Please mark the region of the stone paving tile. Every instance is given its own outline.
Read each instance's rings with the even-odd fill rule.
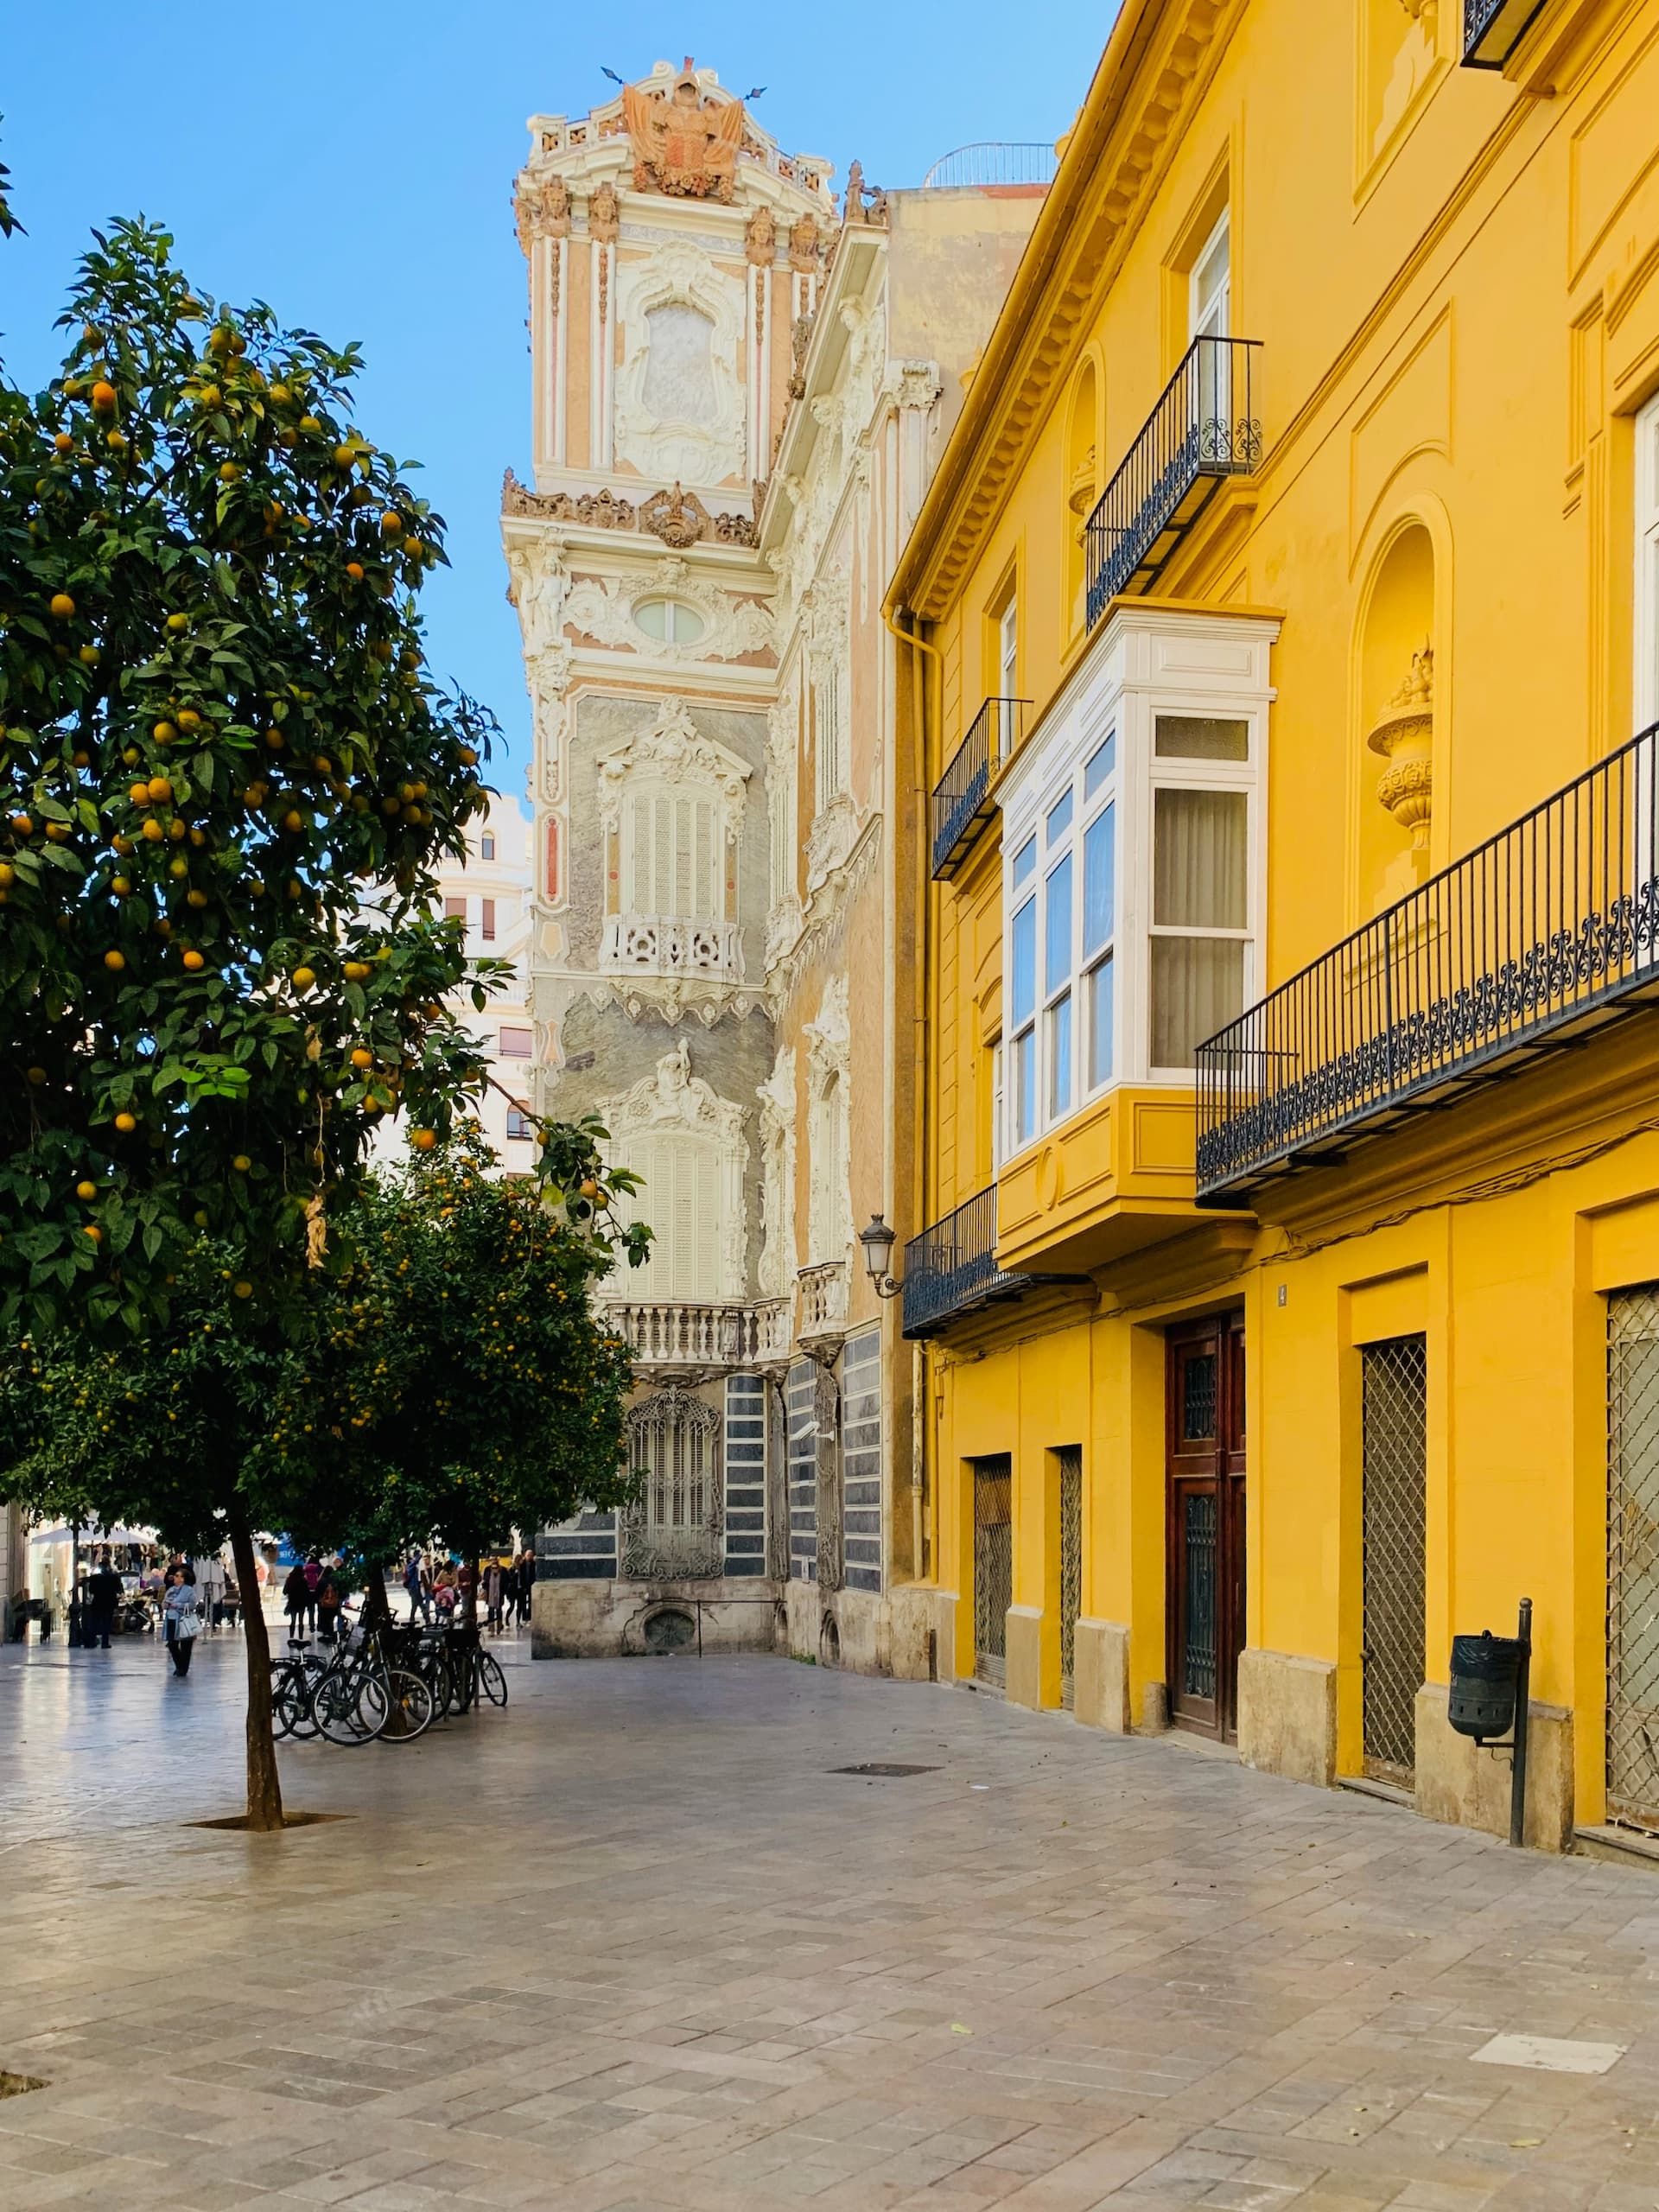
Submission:
[[[170,1695],[154,1653],[0,1653],[0,1936],[10,1966],[0,2060],[52,2085],[0,2107],[0,2212],[51,2206],[426,2212],[438,2205],[554,2212],[1654,2212],[1659,2192],[1659,1890],[1644,1872],[1521,1855],[1373,1802],[1300,1789],[1170,1741],[1110,1739],[991,1700],[756,1661],[531,1667],[509,1642],[512,1704],[392,1753],[284,1750],[289,1799],[352,1817],[279,1839],[243,1838],[180,1825],[235,1805],[239,1646],[207,1642],[183,1694]],[[1468,2064],[1493,2033],[1520,2030],[1630,2047],[1606,2076],[1571,2077]],[[156,2000],[154,1965],[188,1958],[195,2000],[179,2019]],[[830,1770],[872,1758],[910,1759],[935,1771],[880,1784]]]

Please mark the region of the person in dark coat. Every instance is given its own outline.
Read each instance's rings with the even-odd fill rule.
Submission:
[[[121,1576],[112,1567],[107,1550],[99,1554],[97,1565],[86,1581],[87,1619],[82,1639],[84,1648],[110,1649],[111,1628],[124,1587]]]

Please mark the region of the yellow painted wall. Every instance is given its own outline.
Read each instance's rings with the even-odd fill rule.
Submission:
[[[1184,266],[1224,196],[1232,219],[1232,334],[1258,340],[1262,467],[1220,496],[1155,588],[1166,600],[1280,610],[1269,743],[1266,984],[1286,978],[1404,889],[1558,788],[1632,730],[1632,417],[1659,384],[1659,1],[1550,0],[1529,45],[1549,96],[1458,67],[1461,9],[1442,3],[1431,51],[1395,0],[1129,0],[893,593],[941,649],[935,779],[996,680],[992,614],[1016,578],[1028,734],[1087,647],[1074,622],[1076,405],[1098,419],[1097,491],[1128,451],[1185,342]],[[1605,1578],[1605,1291],[1659,1276],[1659,1158],[1640,1027],[1394,1139],[1365,1166],[1319,1170],[1230,1246],[1190,1228],[1053,1306],[1032,1297],[950,1331],[931,1351],[938,1580],[958,1594],[957,1669],[972,1671],[969,1461],[1004,1449],[1015,1455],[1016,1604],[1042,1605],[1051,1635],[1057,1593],[1044,1455],[1084,1442],[1084,1615],[1129,1628],[1134,1714],[1164,1669],[1164,1323],[1235,1304],[1246,1309],[1249,1387],[1249,1643],[1338,1668],[1338,1764],[1360,1763],[1359,1346],[1385,1335],[1426,1332],[1429,1368],[1427,1679],[1443,1681],[1452,1629],[1508,1627],[1522,1590],[1537,1603],[1536,1698],[1575,1710],[1579,1818],[1599,1817]],[[936,1007],[928,1192],[937,1217],[988,1180],[970,1110],[1000,982],[1000,858],[995,823],[967,870],[931,891],[928,950]],[[1422,626],[1434,644],[1434,800],[1426,856],[1378,806],[1367,737]],[[1499,1171],[1516,1186],[1481,1198],[1475,1186]]]

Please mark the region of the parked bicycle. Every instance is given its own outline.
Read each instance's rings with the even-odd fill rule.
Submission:
[[[472,1709],[483,1700],[505,1707],[508,1694],[505,1675],[494,1656],[482,1649],[476,1628],[469,1624],[428,1629],[374,1622],[360,1627],[319,1653],[301,1636],[289,1637],[288,1652],[272,1662],[273,1721],[276,1733],[301,1740],[317,1738],[350,1748],[372,1741],[414,1741],[436,1720]]]

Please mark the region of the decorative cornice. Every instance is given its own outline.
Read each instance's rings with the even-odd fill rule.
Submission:
[[[605,488],[576,495],[563,493],[540,494],[521,483],[510,466],[504,474],[501,511],[505,515],[574,523],[588,527],[651,533],[677,551],[705,539],[749,550],[756,543],[753,518],[729,511],[711,515],[695,494],[683,493],[679,484],[655,492],[636,504]]]
[[[1116,269],[1179,144],[1185,122],[1206,87],[1246,0],[1126,0],[964,404],[890,588],[889,606],[908,605],[926,619],[938,619],[992,524],[1034,427],[1045,416],[1080,342],[1088,313]]]

